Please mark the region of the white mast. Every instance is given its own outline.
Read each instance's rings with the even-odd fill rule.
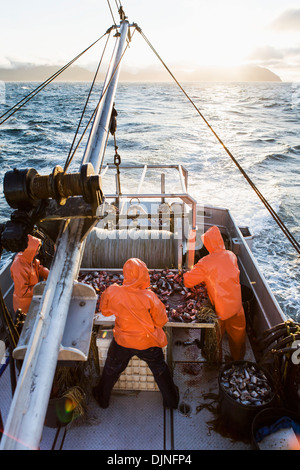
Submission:
[[[35,323],[28,346],[1,441],[1,450],[31,450],[39,448],[41,438],[59,352],[71,299],[74,279],[76,279],[80,268],[84,245],[82,241],[82,219],[68,219],[65,224],[58,238],[55,256],[40,305],[40,310]],[[119,74],[119,62],[125,48],[129,23],[124,19],[120,25],[120,34],[112,67],[108,75],[106,95],[102,105],[96,116],[84,157],[84,162],[91,162],[97,174],[105,148],[112,108],[116,91],[117,81]]]

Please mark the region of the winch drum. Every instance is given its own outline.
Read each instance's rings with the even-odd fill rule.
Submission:
[[[167,267],[177,267],[179,258],[180,240],[176,239],[173,233],[165,230],[138,230],[134,229],[108,230],[96,227],[88,235],[82,261],[81,268],[104,268],[108,266],[111,268],[121,269],[128,259],[133,257],[138,258],[145,262],[149,269],[164,269]]]

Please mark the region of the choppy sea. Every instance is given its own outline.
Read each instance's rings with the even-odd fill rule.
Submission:
[[[289,317],[300,320],[300,259],[297,253],[247,182],[190,103],[175,84],[121,83],[116,96],[116,108],[118,113],[117,144],[122,163],[161,164],[181,163],[189,172],[189,192],[200,203],[229,208],[240,226],[248,226],[254,236],[253,251],[261,271],[267,280],[284,313]],[[204,116],[294,236],[300,243],[300,83],[194,83],[184,84],[184,88]],[[64,166],[90,86],[86,83],[60,83],[51,84],[0,127],[0,222],[6,221],[11,211],[3,195],[2,185],[5,172],[15,167],[22,168],[34,167],[40,174],[50,173],[55,165]],[[0,115],[37,87],[37,83],[2,83],[0,91]],[[85,126],[96,104],[101,87],[99,83],[93,92],[80,132]],[[75,155],[70,169],[78,171],[86,143],[86,136]],[[107,161],[113,162],[114,146],[111,138],[107,150]],[[155,186],[158,182],[154,179],[149,183]],[[170,181],[171,187],[175,187],[177,183]]]

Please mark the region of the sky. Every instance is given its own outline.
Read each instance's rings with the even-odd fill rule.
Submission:
[[[300,82],[300,3],[287,0],[121,0],[122,5],[130,23],[137,23],[151,43],[170,68],[179,66],[188,70],[198,67],[209,66],[235,66],[250,64],[266,67],[278,75],[283,81]],[[65,64],[99,37],[113,24],[109,3],[113,12],[114,19],[119,23],[119,18],[116,6],[120,0],[0,0],[0,67],[10,68],[23,63],[59,65]],[[126,64],[136,70],[140,67],[160,67],[159,62],[140,35],[136,33],[126,56]],[[100,48],[85,58],[81,65],[85,66],[94,63]]]

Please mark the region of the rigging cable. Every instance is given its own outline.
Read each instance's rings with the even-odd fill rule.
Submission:
[[[108,6],[114,23],[114,25],[116,25],[115,18],[114,17],[110,3],[110,2],[111,1],[107,0]]]
[[[31,92],[2,115],[0,117],[0,126],[14,114],[18,111],[29,101],[41,91],[58,76],[63,72],[78,59],[86,52],[90,49],[98,42],[107,34],[111,31],[112,27],[105,33],[79,54],[57,71]],[[6,115],[7,117],[3,119]]]
[[[136,24],[134,25],[141,35],[173,79],[201,117],[227,153],[238,168],[247,181],[263,203],[276,222],[290,242],[299,254],[300,256],[300,245],[294,237],[290,232],[284,223],[262,194],[258,189],[250,178],[218,135],[203,115],[194,102],[187,93],[155,49],[140,28]]]
[[[75,154],[78,148],[81,143],[84,136],[98,109],[101,103],[102,99],[103,99],[110,84],[113,79],[116,72],[117,71],[126,51],[129,46],[129,42],[128,42],[110,78],[104,90],[103,90],[97,105],[94,110],[76,146],[72,154],[69,159],[68,165],[69,165]],[[99,172],[100,174],[103,164],[104,156],[104,152],[103,154],[100,166]],[[131,38],[132,38],[134,34],[136,29],[132,32]]]

